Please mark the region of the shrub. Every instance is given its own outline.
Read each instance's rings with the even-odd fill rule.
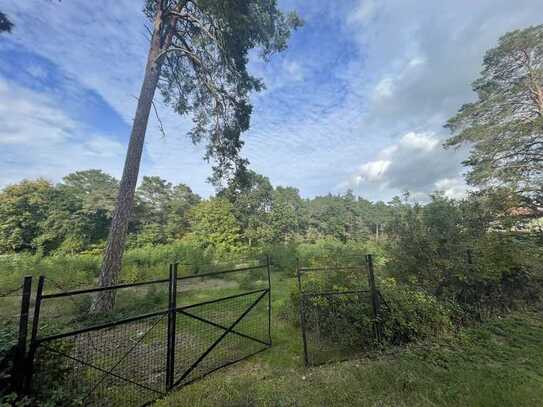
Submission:
[[[390,278],[383,280],[380,284],[383,302],[380,322],[383,329],[384,340],[392,344],[401,344],[444,334],[452,331],[455,312],[457,308],[453,303],[442,303],[435,297],[421,290],[415,290],[405,285],[400,285]]]

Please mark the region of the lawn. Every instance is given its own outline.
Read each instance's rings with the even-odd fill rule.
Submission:
[[[156,407],[175,406],[448,406],[540,406],[543,399],[543,317],[536,311],[516,313],[463,330],[454,336],[371,354],[359,359],[307,369],[303,367],[301,341],[298,329],[282,317],[290,281],[280,275],[273,275],[273,348],[244,362],[221,370],[194,384],[182,388],[156,403]]]

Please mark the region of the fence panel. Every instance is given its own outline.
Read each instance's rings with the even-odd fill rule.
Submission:
[[[345,360],[361,353],[373,338],[371,320],[371,296],[368,290],[327,293],[310,293],[301,295],[301,325],[304,332],[304,357],[306,365],[318,365],[329,362]]]
[[[304,361],[306,366],[323,364],[328,362],[344,360],[360,354],[380,338],[379,311],[379,294],[374,282],[372,256],[357,256],[339,261],[327,259],[321,264],[314,264],[310,267],[297,267],[298,286],[300,294],[300,322],[304,351]]]
[[[166,279],[101,288],[45,293],[45,278],[41,277],[38,285],[28,360],[27,390],[37,394],[51,382],[49,375],[53,373],[65,380],[62,397],[75,403],[94,406],[141,406],[149,403],[173,388],[187,385],[220,368],[237,362],[271,347],[271,264],[268,257],[266,263],[232,269],[177,277],[177,265],[170,266],[170,278]],[[96,293],[105,290],[139,290],[133,298],[151,298],[162,309],[144,314],[127,316],[123,312],[97,316],[87,311]],[[51,323],[40,321],[40,314],[59,318]],[[61,309],[70,309],[69,316],[63,314]]]
[[[85,332],[71,334],[58,338],[48,338],[38,343],[34,369],[35,375],[34,381],[38,386],[40,382],[47,382],[47,378],[39,376],[45,372],[51,371],[41,364],[54,360],[61,362],[60,370],[68,381],[66,388],[71,392],[66,396],[75,401],[79,400],[85,405],[129,405],[140,406],[157,398],[165,393],[165,381],[166,330],[167,312],[102,328],[96,327]]]

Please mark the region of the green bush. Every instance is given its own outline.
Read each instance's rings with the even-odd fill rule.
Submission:
[[[422,291],[412,289],[408,286],[399,284],[391,277],[378,282],[380,294],[381,310],[378,322],[381,326],[384,343],[397,345],[450,333],[459,314],[458,306],[453,303],[440,302],[437,298]],[[375,346],[374,319],[370,291],[359,293],[328,296],[306,296],[304,307],[308,328],[312,329],[317,326],[320,334],[329,341],[344,347],[359,347]],[[343,281],[338,280],[337,273],[321,274],[305,278],[304,287],[305,292],[318,292],[336,290],[369,289],[363,280],[357,285],[356,280],[352,280],[350,285],[342,285]],[[290,296],[280,313],[282,317],[288,319],[296,325],[299,325],[300,293],[296,284],[292,283],[290,287]]]
[[[390,278],[380,282],[380,291],[382,295],[381,314],[379,321],[382,327],[384,339],[389,343],[396,345],[445,334],[452,332],[454,317],[458,307],[452,303],[442,303],[435,297],[423,291],[414,289],[405,285],[400,285]]]

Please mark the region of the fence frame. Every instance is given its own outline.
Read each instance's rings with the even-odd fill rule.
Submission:
[[[332,267],[300,267],[300,263],[298,257],[296,260],[296,271],[297,283],[300,296],[299,312],[300,316],[300,325],[302,336],[304,360],[305,368],[315,364],[310,363],[307,339],[306,312],[306,298],[314,296],[325,296],[370,293],[373,322],[373,330],[376,341],[380,343],[382,339],[381,308],[380,294],[375,283],[373,260],[373,255],[368,254],[363,257],[365,260],[365,265],[355,266],[340,266],[336,265]],[[303,274],[309,272],[330,272],[353,271],[362,271],[366,268],[369,290],[346,290],[314,291],[305,291],[303,287],[302,280]],[[354,256],[357,258],[363,256]]]
[[[93,368],[104,373],[102,380],[111,375],[143,388],[156,392],[158,397],[177,387],[182,387],[194,382],[215,371],[243,360],[272,347],[271,328],[271,258],[266,256],[265,263],[254,266],[235,268],[219,271],[178,276],[178,263],[169,264],[169,278],[138,282],[117,284],[106,287],[88,288],[44,294],[46,279],[43,275],[39,277],[33,312],[30,340],[28,340],[28,331],[31,297],[32,276],[24,279],[19,325],[17,352],[13,370],[15,388],[23,394],[30,394],[32,390],[34,367],[37,350],[48,343],[56,340],[75,336],[85,333],[109,328],[162,315],[167,317],[166,331],[165,374],[164,393],[111,372],[116,365],[108,371],[89,364]],[[168,304],[166,309],[129,317],[46,336],[39,336],[40,320],[40,312],[44,300],[89,294],[110,290],[115,290],[168,282]],[[258,270],[266,269],[267,277],[267,287],[254,290],[243,290],[239,293],[210,300],[181,306],[177,305],[177,292],[178,282],[198,278]],[[182,377],[175,381],[176,339],[177,313],[224,330],[218,339],[213,342],[181,376]],[[262,349],[232,361],[227,362],[208,371],[189,381],[183,382],[223,339],[232,334],[238,335],[263,345]],[[259,293],[257,299],[237,317],[234,323],[227,326],[193,314],[188,311],[197,307],[235,298],[252,295]],[[236,325],[242,321],[256,305],[262,301],[267,296],[268,306],[267,341],[258,339],[235,330]],[[85,363],[66,354],[60,354],[84,365]],[[88,397],[101,381],[89,392]],[[123,357],[129,354],[130,350]]]

